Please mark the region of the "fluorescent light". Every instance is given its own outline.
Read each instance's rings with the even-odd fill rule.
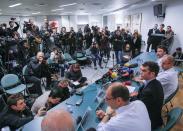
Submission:
[[[64,12],[61,14],[69,13],[73,13],[71,12]]]
[[[70,3],[72,4],[67,4],[59,6],[59,7],[63,7],[75,5],[78,3]]]
[[[1,13],[0,13],[1,16],[3,14]]]
[[[53,12],[61,10],[65,10],[62,8],[58,9],[56,9],[50,10]]]
[[[36,12],[32,13],[33,15],[38,14],[40,14],[40,12]]]
[[[18,3],[16,4],[8,6],[11,7],[15,7],[21,5],[22,5],[22,3]]]

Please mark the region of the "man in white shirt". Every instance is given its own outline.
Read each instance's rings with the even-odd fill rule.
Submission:
[[[137,100],[138,101],[129,102],[129,92],[127,88],[120,83],[119,82],[115,82],[109,86],[106,92],[106,96],[105,99],[107,103],[111,109],[107,111],[107,113],[101,110],[97,110],[96,115],[101,119],[102,119],[98,126],[97,127],[97,131],[151,131],[151,124],[150,120],[146,107],[141,101]]]
[[[164,93],[164,99],[167,99],[169,95],[170,96],[173,92],[174,93],[178,86],[178,72],[174,70],[173,66],[174,64],[174,58],[170,55],[166,55],[162,57],[161,69],[162,67],[163,71],[158,74],[157,79],[158,80],[159,80],[162,85]]]

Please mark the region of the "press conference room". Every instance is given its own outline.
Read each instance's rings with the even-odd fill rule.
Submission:
[[[183,50],[182,18],[183,0],[97,0],[99,1],[88,0],[1,0],[0,9],[0,130],[3,131],[183,131]]]

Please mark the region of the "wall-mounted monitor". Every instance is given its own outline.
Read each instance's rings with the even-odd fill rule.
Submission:
[[[162,4],[156,4],[158,5],[154,5],[153,9],[154,11],[154,16],[161,17],[165,17],[165,6]]]

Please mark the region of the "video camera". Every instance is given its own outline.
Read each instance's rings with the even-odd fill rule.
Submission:
[[[13,21],[16,20],[16,18],[12,18],[14,17],[11,18],[9,19]]]
[[[26,21],[24,21],[24,25],[23,23],[24,26],[23,29],[23,33],[28,33],[26,32],[32,30],[31,23],[30,23]]]

